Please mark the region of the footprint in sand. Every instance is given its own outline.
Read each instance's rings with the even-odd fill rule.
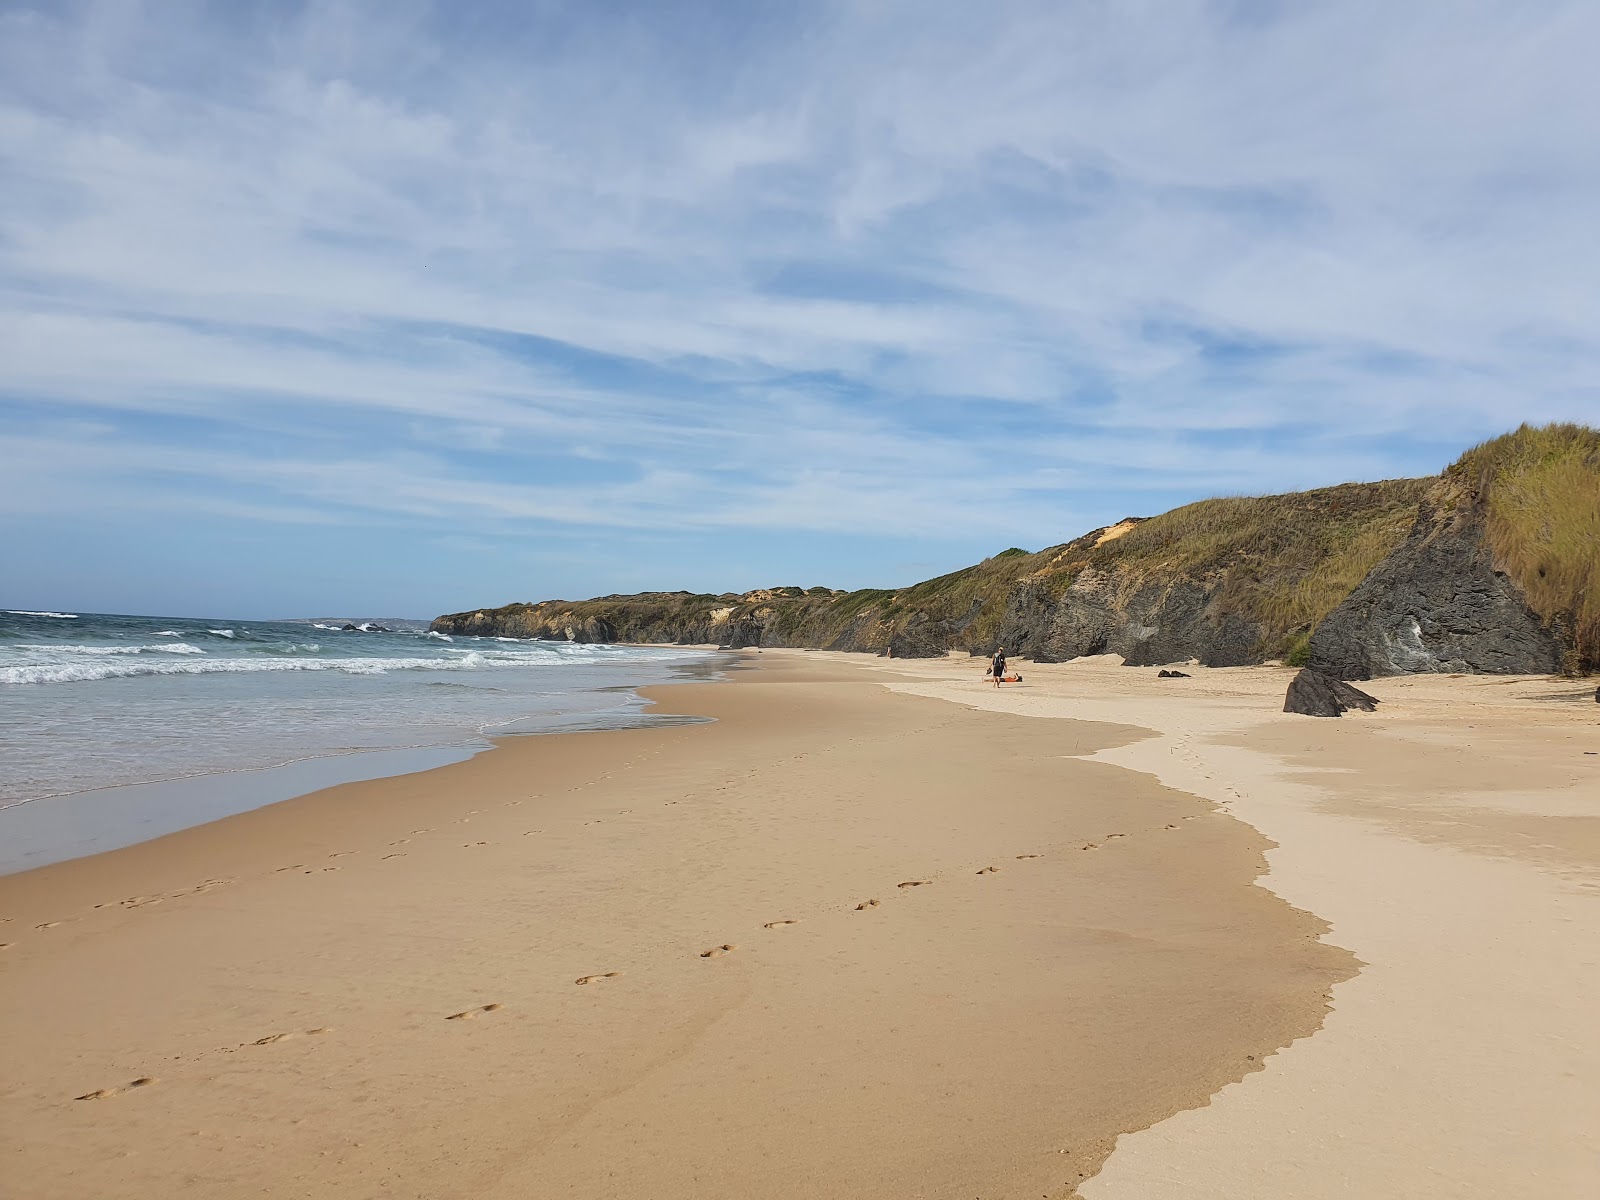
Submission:
[[[380,861],[384,861],[406,856],[405,852],[397,852],[385,855],[384,855]]]
[[[699,953],[701,958],[715,958],[738,949],[737,945],[733,944],[723,944]]]
[[[543,832],[540,830],[527,830],[521,835],[525,837],[537,835]]]
[[[57,921],[48,921],[35,926],[35,930],[45,930],[59,926],[63,922]]]
[[[344,851],[340,852],[333,852],[328,855],[329,858],[335,858],[347,856],[358,853],[357,851]]]
[[[574,981],[579,985],[588,985],[599,981],[618,977],[624,974],[620,971],[611,971],[603,973],[581,976]]]
[[[387,844],[393,846],[408,844],[412,840],[408,837],[406,838],[400,838]]]
[[[897,887],[902,889],[928,885],[933,882],[930,880],[909,880],[898,883]]]
[[[4,950],[9,948],[14,944],[7,942],[5,943],[0,943],[0,950]]]
[[[1090,842],[1084,844],[1079,848],[1082,850],[1093,850],[1099,848],[1099,844]]]
[[[856,911],[863,911],[872,907],[876,907],[880,905],[880,901],[875,898],[871,898],[855,905]]]
[[[303,1036],[316,1036],[326,1034],[332,1031],[330,1027],[319,1027],[307,1030],[302,1033],[293,1031],[268,1035],[255,1040],[251,1045],[262,1046],[269,1045]]]
[[[473,843],[464,843],[463,848],[470,848],[478,846],[485,846],[489,844],[484,841],[480,841]]]
[[[444,1019],[449,1020],[467,1020],[474,1019],[478,1014],[498,1011],[504,1007],[501,1003],[495,1002],[474,1008],[451,1014]]]
[[[995,873],[1000,869],[996,866],[991,865],[980,869],[974,873],[980,875],[990,873]]]
[[[108,1098],[121,1094],[125,1091],[146,1087],[160,1081],[154,1077],[141,1077],[129,1082],[125,1087],[113,1087],[101,1089],[75,1097],[75,1100],[94,1100]]]
[[[1105,840],[1109,841],[1109,840],[1127,837],[1127,833],[1112,833],[1105,836]]]
[[[424,828],[422,829],[416,829],[411,832],[413,836],[431,832],[434,831],[430,828]]]
[[[763,924],[763,928],[768,929],[775,929],[800,923],[795,919],[781,919]]]
[[[305,864],[292,864],[287,866],[275,869],[275,874],[298,869],[304,869]]]
[[[1178,824],[1173,823],[1165,824],[1165,828],[1169,830],[1174,830],[1179,828]]]

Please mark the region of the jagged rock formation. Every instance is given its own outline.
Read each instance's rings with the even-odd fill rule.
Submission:
[[[1571,424],[1534,429],[1527,427],[1470,450],[1429,488],[1412,531],[1317,627],[1309,641],[1310,665],[1342,679],[1361,679],[1408,673],[1450,673],[1581,674],[1600,669],[1600,431]]]
[[[1428,504],[1410,535],[1320,624],[1310,639],[1310,666],[1336,678],[1356,680],[1410,673],[1493,673],[1546,674],[1558,671],[1565,651],[1558,632],[1545,626],[1508,574],[1497,569],[1479,516],[1470,505],[1443,511]]]
[[[778,587],[740,594],[655,593],[521,604],[440,617],[431,626],[440,632],[583,641],[808,647],[928,658],[956,650],[987,655],[998,647],[1043,662],[1113,652],[1135,667],[1197,660],[1208,666],[1246,665],[1280,657],[1336,677],[1357,678],[1416,670],[1535,673],[1600,669],[1600,430],[1554,426],[1518,431],[1471,451],[1439,478],[1347,485],[1279,496],[1206,500],[1149,519],[1131,518],[1035,554],[1011,548],[977,565],[900,590]]]
[[[1376,710],[1377,699],[1345,682],[1328,676],[1310,668],[1305,668],[1292,680],[1287,690],[1283,712],[1322,717],[1338,717],[1351,709],[1371,712]]]

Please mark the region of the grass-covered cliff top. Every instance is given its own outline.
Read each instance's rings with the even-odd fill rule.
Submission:
[[[1444,473],[1443,483],[1460,495],[1483,506],[1488,537],[1499,567],[1507,572],[1523,591],[1531,608],[1548,623],[1567,626],[1580,661],[1574,669],[1591,669],[1600,662],[1600,430],[1573,424],[1557,424],[1541,427],[1526,426],[1472,448]]]
[[[515,605],[440,618],[440,627],[461,632],[491,631],[518,636],[577,636],[582,640],[743,642],[736,631],[759,626],[762,643],[931,654],[952,648],[983,652],[1032,623],[1035,631],[1067,594],[1116,614],[1134,597],[1182,584],[1203,587],[1211,611],[1245,620],[1259,630],[1258,656],[1300,662],[1311,630],[1405,539],[1425,501],[1436,509],[1465,504],[1481,515],[1497,560],[1522,588],[1539,616],[1569,630],[1580,646],[1579,666],[1600,662],[1600,432],[1571,424],[1518,430],[1472,449],[1439,477],[1350,484],[1267,497],[1228,497],[1204,500],[1146,519],[1130,518],[1067,543],[1032,553],[1013,547],[979,563],[908,587],[837,592],[822,587],[765,589],[741,595],[661,593]]]
[[[1220,606],[1263,625],[1263,655],[1287,654],[1409,530],[1430,480],[1404,480],[1372,484],[1352,484],[1283,496],[1209,499],[1148,519],[1131,518],[1067,543],[1031,553],[1014,547],[966,568],[901,589],[864,589],[848,593],[788,586],[738,595],[660,593],[519,604],[441,618],[441,627],[465,633],[480,628],[514,636],[595,636],[585,622],[604,621],[611,636],[624,641],[716,640],[743,617],[761,620],[769,643],[877,650],[908,639],[925,648],[931,636],[952,647],[984,652],[1000,637],[1012,598],[1022,593],[1052,605],[1079,579],[1108,581],[1112,594],[1126,598],[1142,586],[1186,578],[1217,587]]]

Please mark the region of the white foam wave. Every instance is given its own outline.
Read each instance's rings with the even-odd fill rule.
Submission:
[[[153,636],[164,637],[176,637],[181,635],[178,631],[172,630],[166,631],[158,631],[151,635]]]
[[[447,642],[452,642],[453,638],[449,635],[433,630],[427,630],[426,636]]]
[[[143,653],[159,653],[185,655],[204,655],[204,649],[182,642],[151,645],[98,646],[59,644],[18,644],[17,649],[42,653],[58,653],[100,656],[136,655]]]
[[[73,614],[49,611],[5,610],[9,615],[24,615],[38,617],[62,619],[79,619],[79,614]]]
[[[210,657],[173,661],[121,656],[90,655],[74,660],[0,667],[0,684],[65,683],[153,675],[186,675],[288,671],[332,671],[353,675],[376,675],[405,670],[440,671],[474,670],[486,667],[539,665],[537,660],[527,655],[473,651],[460,658],[266,658],[218,658]],[[558,660],[550,655],[544,662],[554,666]]]
[[[338,631],[340,627],[333,625],[315,622],[311,622],[312,627],[318,629],[332,631]]]
[[[233,629],[230,628],[226,629],[209,629],[208,632],[214,635],[231,639],[235,637],[235,633]]]

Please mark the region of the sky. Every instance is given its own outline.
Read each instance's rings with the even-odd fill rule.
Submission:
[[[1031,550],[1197,499],[1436,472],[1468,446],[1527,421],[1600,420],[1600,71],[1600,6],[1589,0],[1064,0],[768,2],[583,0],[0,2],[0,606],[178,615],[429,615],[499,603],[639,590],[906,585],[1017,545]]]

